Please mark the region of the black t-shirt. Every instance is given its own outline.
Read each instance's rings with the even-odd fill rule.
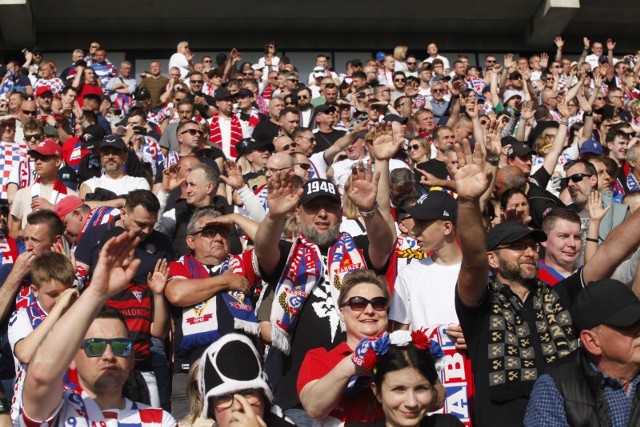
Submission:
[[[530,208],[530,213],[532,220],[529,225],[538,229],[542,228],[542,223],[545,213],[548,209],[552,209],[556,207],[562,207],[566,205],[551,193],[534,184],[529,183],[528,188],[526,193]]]
[[[194,104],[196,109],[202,117],[206,118],[210,118],[208,111],[208,106],[212,106],[215,107],[215,103],[214,98],[201,92],[196,94],[188,96],[190,102]],[[207,106],[201,105],[194,102],[196,95],[204,98]]]
[[[277,137],[280,129],[279,125],[273,123],[270,119],[265,117],[263,120],[261,120],[255,128],[252,134],[252,138],[257,141],[267,141],[272,142],[275,137]]]
[[[449,180],[449,175],[445,164],[443,161],[436,159],[432,159],[425,162],[416,165],[416,169],[420,169],[424,171],[429,173],[437,178],[445,180]],[[416,171],[415,174],[415,180],[418,184],[423,176]]]
[[[346,134],[346,131],[334,129],[329,133],[319,131],[315,132],[316,144],[314,149],[314,153],[318,153],[324,151],[332,146],[335,142]]]
[[[267,364],[281,365],[281,371],[275,390],[276,401],[281,408],[286,410],[300,405],[296,387],[298,373],[308,350],[321,347],[330,350],[340,343],[346,340],[346,334],[341,330],[340,325],[339,313],[332,300],[329,285],[326,280],[322,280],[314,289],[309,296],[302,309],[298,319],[297,325],[291,337],[291,351],[289,355],[285,355],[273,347],[270,352],[278,352],[277,356],[272,357],[267,360]],[[292,246],[292,242],[280,241],[279,245],[280,253],[280,260],[271,277],[261,276],[268,284],[265,297],[273,293],[285,267],[288,256]],[[353,237],[357,247],[363,251],[365,261],[369,269],[373,267],[368,252],[369,242],[366,235]],[[322,251],[323,258],[326,258],[326,251]],[[272,366],[268,366],[267,369],[273,372]],[[384,274],[384,269],[376,273]]]
[[[515,426],[522,425],[529,398],[522,397],[506,402],[495,402],[490,398],[488,363],[488,356],[491,307],[491,298],[487,289],[479,306],[473,308],[463,305],[456,291],[455,302],[456,311],[466,340],[474,374],[475,395],[473,423],[476,427],[492,426]],[[532,292],[521,307],[521,315],[531,331],[532,346],[535,351],[535,361],[539,377],[548,367],[542,357],[541,345],[536,334],[535,313],[533,309],[533,298]],[[583,286],[582,281],[582,268],[569,277],[557,283],[554,287],[564,307],[570,311],[575,298]]]
[[[147,274],[154,271],[155,265],[159,259],[165,259],[169,262],[174,259],[173,248],[170,240],[160,232],[153,230],[149,236],[143,241],[139,243],[135,250],[135,257],[141,260],[141,264],[136,273],[133,282],[138,283],[147,283]],[[100,246],[100,242],[104,234],[115,227],[116,222],[121,218],[117,215],[112,222],[87,229],[82,235],[78,242],[75,254],[77,260],[85,264],[89,265],[92,272],[97,264]]]

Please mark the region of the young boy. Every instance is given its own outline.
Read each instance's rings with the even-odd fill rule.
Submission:
[[[13,353],[16,370],[16,378],[11,408],[11,418],[15,425],[19,414],[19,401],[27,367],[39,344],[57,321],[78,296],[78,290],[71,288],[75,278],[75,270],[70,260],[65,256],[57,252],[46,252],[34,258],[31,264],[31,273],[32,281],[31,290],[35,298],[34,302],[28,306],[15,312],[10,320],[8,330],[8,338]]]

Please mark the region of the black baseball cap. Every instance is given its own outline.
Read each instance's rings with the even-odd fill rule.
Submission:
[[[400,208],[401,211],[405,212],[415,219],[422,221],[439,220],[451,221],[454,225],[457,220],[457,201],[445,191],[430,191],[420,197],[414,205]]]
[[[335,113],[336,111],[336,107],[333,105],[324,103],[314,108],[318,112],[324,113],[331,112]]]
[[[496,250],[499,246],[511,244],[527,237],[531,237],[537,242],[542,242],[547,240],[547,236],[544,231],[537,229],[532,229],[520,222],[516,221],[507,221],[499,224],[492,228],[486,235],[485,242],[486,240],[487,251],[491,251]]]
[[[395,114],[388,114],[384,116],[383,120],[388,123],[396,121],[402,124],[406,124],[408,122],[408,118],[407,117],[403,117]]]
[[[640,301],[633,291],[626,285],[618,280],[610,279],[604,279],[597,281],[591,282],[579,292],[574,302],[572,313],[573,322],[579,331],[592,328],[601,324],[624,328],[634,325],[640,321]]]
[[[268,140],[256,140],[252,138],[245,138],[236,143],[236,151],[239,157],[250,153],[255,150],[265,147],[269,149],[272,153],[275,150],[274,145]]]
[[[227,88],[221,87],[216,90],[215,93],[214,98],[213,96],[214,101],[224,100],[234,98],[234,96]]]
[[[508,150],[507,154],[510,159],[517,156],[520,157],[528,155],[535,153],[528,145],[523,142],[515,140],[511,144],[511,146]]]
[[[319,197],[327,197],[341,204],[341,199],[335,185],[331,182],[325,179],[313,179],[306,183],[304,187],[304,193],[300,201],[301,206]]]
[[[101,149],[109,147],[114,148],[121,150],[126,150],[126,146],[123,139],[120,136],[112,134],[105,137],[100,143],[99,148]]]

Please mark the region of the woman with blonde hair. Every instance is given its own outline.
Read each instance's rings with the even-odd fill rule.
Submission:
[[[410,161],[410,165],[413,169],[418,164],[430,160],[431,147],[429,142],[427,138],[423,136],[419,136],[410,140],[408,146],[407,151]]]
[[[397,45],[394,49],[393,56],[395,60],[395,64],[394,71],[396,72],[401,71],[405,72],[408,71],[408,67],[405,61],[408,51],[408,47],[404,45]]]

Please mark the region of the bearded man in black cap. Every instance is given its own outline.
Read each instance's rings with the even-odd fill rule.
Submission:
[[[572,302],[586,283],[610,277],[614,270],[640,243],[640,235],[634,231],[640,224],[640,214],[632,216],[613,231],[600,247],[594,258],[581,269],[553,287],[537,279],[539,243],[546,240],[546,234],[540,230],[533,230],[520,223],[512,222],[501,223],[485,234],[479,202],[480,197],[489,187],[489,180],[482,166],[484,161],[481,154],[472,155],[469,145],[465,143],[465,155],[456,147],[458,166],[447,161],[450,175],[454,177],[458,199],[458,229],[463,258],[456,291],[456,310],[466,339],[475,377],[476,396],[474,422],[478,426],[501,425],[521,425],[534,383],[544,369],[578,349],[578,337],[570,312]],[[487,282],[489,270],[493,275]]]

